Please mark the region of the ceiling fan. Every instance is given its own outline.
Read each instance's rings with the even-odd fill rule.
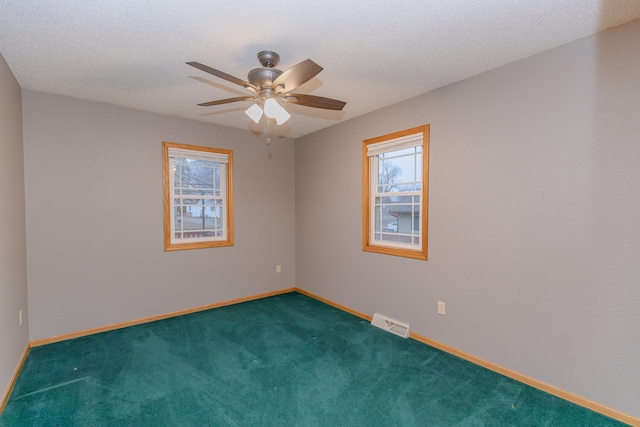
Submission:
[[[277,53],[270,51],[263,51],[256,54],[263,67],[251,70],[246,81],[197,62],[187,62],[187,64],[208,73],[243,87],[254,93],[250,95],[217,100],[198,104],[200,106],[211,106],[243,101],[254,101],[255,103],[245,112],[254,122],[258,123],[263,113],[269,118],[275,119],[278,125],[287,121],[290,117],[289,113],[279,104],[278,100],[309,107],[333,110],[342,110],[346,102],[318,96],[290,92],[315,77],[323,68],[311,60],[307,59],[284,71],[276,69],[280,59]]]

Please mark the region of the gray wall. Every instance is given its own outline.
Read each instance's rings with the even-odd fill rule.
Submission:
[[[21,89],[4,59],[0,54],[0,150],[0,198],[2,205],[0,212],[0,283],[0,401],[3,396],[11,378],[28,343],[27,280],[25,218],[24,175]],[[19,310],[23,310],[23,325],[19,327]]]
[[[640,416],[640,133],[640,21],[635,21],[298,139],[296,143],[296,284],[302,288],[365,313],[379,312],[410,323],[413,331],[482,358],[630,414]],[[361,140],[427,123],[431,124],[429,235],[429,261],[411,260],[361,251]],[[447,303],[447,316],[437,315],[437,300]]]
[[[294,142],[289,139],[273,140],[268,148],[265,139],[248,132],[54,95],[23,91],[26,205],[30,318],[30,339],[33,340],[281,289],[294,286],[295,269],[294,204]],[[164,253],[163,248],[163,212],[161,144],[162,140],[198,145],[234,149],[235,221],[235,246]],[[275,274],[275,264],[282,264],[282,273]]]

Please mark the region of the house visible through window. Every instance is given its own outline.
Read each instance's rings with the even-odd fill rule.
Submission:
[[[164,200],[164,239],[166,251],[233,245],[233,193],[232,176],[233,152],[229,150],[163,142]]]
[[[429,125],[423,126],[363,141],[363,250],[367,251],[427,260],[427,212]]]

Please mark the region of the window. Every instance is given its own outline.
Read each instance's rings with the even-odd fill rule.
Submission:
[[[427,260],[428,178],[429,124],[363,141],[363,251]]]
[[[232,180],[233,162],[233,151],[229,150],[163,142],[164,229],[164,243],[165,251],[192,249],[233,245],[233,184]]]

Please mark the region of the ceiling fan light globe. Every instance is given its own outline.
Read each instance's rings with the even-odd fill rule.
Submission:
[[[274,98],[269,98],[265,101],[264,106],[264,114],[269,118],[275,118],[278,114],[280,109],[282,109],[282,108],[277,102]]]
[[[278,125],[286,122],[290,118],[290,114],[273,98],[269,98],[265,101],[264,108],[264,113],[267,117],[275,119]]]
[[[263,114],[262,110],[257,104],[253,104],[250,108],[249,108],[244,112],[257,124],[260,120]]]
[[[277,124],[280,125],[284,123],[291,117],[289,113],[283,108],[281,106],[282,110],[281,111],[275,118]]]

